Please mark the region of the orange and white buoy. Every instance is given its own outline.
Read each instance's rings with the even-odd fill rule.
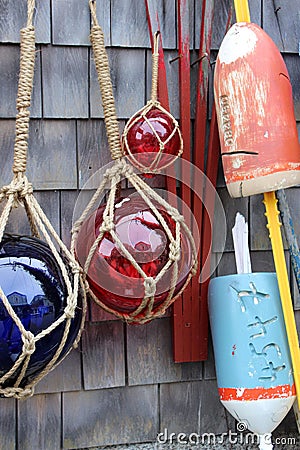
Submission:
[[[221,146],[222,160],[227,188],[231,197],[242,197],[276,190],[295,185],[300,183],[300,150],[293,105],[292,89],[287,69],[283,59],[278,49],[270,37],[256,23],[238,22],[232,26],[226,35],[221,45],[216,64],[214,83],[215,98]]]

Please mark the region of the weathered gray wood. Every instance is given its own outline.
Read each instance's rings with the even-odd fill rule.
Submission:
[[[125,371],[124,348],[124,324],[119,321],[111,321],[92,324],[87,324],[82,338],[83,362],[83,370],[84,386],[85,390],[112,387],[125,386]]]
[[[18,401],[18,448],[22,448],[22,450],[27,450],[38,449],[42,450],[51,449],[59,449],[61,440],[61,400],[59,394],[47,394],[45,395],[37,395],[23,401]]]
[[[1,81],[0,88],[0,96],[1,100],[0,105],[0,117],[8,118],[16,116],[16,103],[18,87],[19,69],[20,51],[19,46],[9,45],[0,45],[0,58],[1,62],[0,67],[0,77]],[[41,91],[40,74],[41,70],[40,59],[40,51],[37,49],[36,56],[34,79],[34,84],[31,103],[30,114],[31,117],[41,117]]]
[[[213,348],[211,335],[209,332],[208,352],[208,358],[204,363],[204,379],[216,379],[216,372],[215,365]]]
[[[166,50],[164,53],[164,57],[166,69],[167,82],[169,101],[169,105],[171,114],[178,120],[180,115],[179,110],[180,107],[179,102],[179,87],[178,64],[178,60],[172,60],[178,56],[178,52],[175,50]],[[147,51],[147,69],[146,92],[146,97],[148,101],[151,96],[152,70],[151,51]]]
[[[16,402],[14,399],[4,398],[0,398],[0,433],[1,437],[0,442],[0,450],[16,450],[15,434],[16,436]]]
[[[155,440],[158,429],[158,386],[152,386],[140,386],[77,392],[63,394],[63,409],[64,413],[63,428],[63,447],[69,449],[136,442],[147,442]]]
[[[230,0],[215,0],[215,9],[213,29],[212,40],[212,48],[217,49],[219,48],[225,34],[227,20],[229,8],[232,3]],[[250,13],[251,21],[261,26],[261,13],[260,0],[252,0],[249,4]],[[201,31],[196,30],[196,47],[199,48],[199,38],[200,32]],[[200,11],[198,15],[199,18],[196,23],[200,30]],[[236,21],[234,12],[232,23]]]
[[[220,260],[219,264],[217,268],[217,274],[218,276],[222,276],[231,274],[236,273],[236,270],[235,257],[233,252],[224,252]]]
[[[226,417],[226,412],[219,399],[218,388],[216,380],[204,380],[201,386],[201,422],[200,427],[201,433],[213,433],[219,435],[227,431],[228,427]]]
[[[13,159],[14,146],[15,132],[15,121],[7,119],[1,119],[0,122],[1,137],[0,142],[1,167],[0,176],[0,185],[8,184],[11,180],[13,175],[12,169]]]
[[[86,45],[90,44],[89,40],[90,22],[90,12],[88,2],[83,2],[80,0],[52,0],[52,22],[53,44],[64,45]],[[107,4],[105,9],[107,12]]]
[[[300,310],[300,293],[298,287],[293,270],[291,265],[291,270],[290,268],[291,274],[291,290],[294,308],[294,310]]]
[[[218,192],[225,211],[227,226],[227,233],[225,247],[224,251],[229,251],[233,250],[232,229],[235,223],[235,219],[238,212],[242,214],[248,222],[248,206],[249,198],[230,198],[228,192],[226,188],[220,188]],[[216,213],[214,220],[214,229],[213,252],[220,252],[224,247],[223,238],[222,233],[218,233],[218,216]]]
[[[112,44],[113,46],[140,47],[145,47],[149,45],[148,30],[146,18],[146,10],[144,1],[134,0],[124,0],[121,2],[118,0],[111,0],[112,7],[111,10],[112,15],[111,20],[111,28]]]
[[[201,379],[202,367],[202,363],[179,364],[175,364],[173,360],[172,347],[172,335],[171,322],[169,318],[162,318],[150,322],[142,326],[127,326],[127,355],[128,377],[128,385],[148,384],[169,382],[180,381],[184,379]]]
[[[37,384],[35,390],[35,394],[56,393],[67,391],[77,391],[82,388],[81,371],[81,353],[80,348],[72,349],[72,350],[69,354],[62,362]]]
[[[102,168],[111,161],[111,156],[107,140],[105,124],[103,120],[91,120],[87,121],[79,120],[77,125],[78,141],[78,160],[79,182],[79,186],[81,189],[95,172]],[[96,187],[100,184],[91,184],[89,182],[89,188]],[[99,181],[97,176],[97,180]]]
[[[118,119],[128,118],[141,108],[145,103],[145,54],[144,50],[138,49],[131,49],[123,50],[115,48],[107,50],[109,61],[110,69],[115,101],[117,115]],[[91,117],[103,117],[102,102],[99,84],[93,58],[91,58],[90,102],[91,106]]]
[[[250,209],[251,221],[250,226],[251,230],[250,235],[250,244],[251,250],[267,250],[271,249],[271,243],[269,237],[269,233],[267,227],[267,219],[265,215],[265,207],[263,203],[263,194],[252,196],[250,198]],[[281,233],[282,235],[284,248],[287,248],[286,240],[281,226]]]
[[[219,400],[217,386],[215,380],[205,380],[186,383],[173,383],[160,385],[160,405],[161,417],[160,430],[164,433],[165,428],[170,439],[170,433],[184,433],[188,435],[192,433],[202,434],[203,433],[211,433],[220,434],[227,431],[227,427],[225,411]],[[200,440],[197,444],[202,444]],[[165,444],[173,442],[167,441]]]
[[[112,28],[111,32],[112,36],[112,46],[140,47],[150,47],[150,41],[146,15],[146,10],[144,1],[136,0],[128,0],[120,2],[119,0],[112,0]],[[158,16],[161,28],[163,48],[176,48],[175,2],[176,0],[157,0]],[[154,28],[153,32],[157,31]]]
[[[300,121],[300,95],[299,88],[300,66],[300,60],[299,55],[283,54],[283,57],[287,67],[291,82],[293,94],[294,109],[296,121]],[[299,42],[300,44],[300,39]]]
[[[299,2],[296,0],[275,0],[271,2],[266,1],[262,2],[263,12],[263,27],[264,29],[274,41],[280,51],[295,53],[299,54],[299,29],[300,25]]]
[[[111,314],[107,312],[96,303],[92,298],[88,297],[89,301],[90,321],[93,322],[103,322],[108,321],[119,320],[118,317],[113,314]]]
[[[61,226],[61,239],[69,249],[70,245],[71,239],[71,234],[70,234],[73,223],[72,220],[74,207],[78,196],[78,192],[76,191],[65,190],[60,193],[61,222],[60,220]]]
[[[1,12],[0,17],[0,41],[3,42],[13,42],[11,43],[19,42],[20,38],[20,29],[26,26],[27,16],[27,0],[18,0],[17,2],[13,0],[0,0],[0,7]],[[50,43],[50,0],[38,0],[36,3],[36,9],[34,21],[34,25],[36,29],[36,42],[41,43]]]
[[[88,118],[88,48],[78,47],[58,47],[43,47],[42,52],[42,58],[43,70],[42,75],[43,97],[43,113],[46,118]]]
[[[255,272],[275,272],[275,269],[273,256],[272,251],[252,251],[251,254],[252,271]]]
[[[75,121],[64,121],[60,120],[54,121],[52,120],[38,121],[33,120],[30,125],[29,141],[28,160],[27,164],[28,170],[28,177],[32,182],[35,189],[71,189],[77,187],[76,147],[76,128]]]

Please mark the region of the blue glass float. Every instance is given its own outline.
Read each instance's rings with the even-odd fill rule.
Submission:
[[[10,304],[20,319],[25,329],[36,335],[47,328],[63,314],[67,299],[67,289],[59,266],[49,246],[42,241],[34,237],[5,234],[0,245],[0,285]],[[9,314],[1,298],[0,300],[0,378],[10,370],[21,353],[23,344],[21,332]],[[30,359],[27,369],[20,385],[22,388],[41,372],[52,359],[60,344],[64,333],[65,320],[50,333],[36,341],[36,348]],[[64,356],[71,347],[78,334],[82,318],[82,298],[79,296],[75,317],[71,320],[71,324],[67,339],[59,360]],[[19,368],[11,378],[4,382],[3,387],[12,386],[20,372]]]

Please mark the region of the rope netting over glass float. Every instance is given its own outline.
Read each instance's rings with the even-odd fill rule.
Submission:
[[[152,54],[152,85],[151,98],[144,107],[139,110],[127,123],[122,134],[122,148],[131,163],[144,174],[152,173],[158,173],[165,168],[174,162],[176,158],[182,154],[183,150],[183,142],[178,122],[167,110],[163,108],[157,98],[158,82],[158,61],[159,57],[158,48],[159,31],[154,36],[154,50]]]
[[[182,215],[156,192],[146,184],[124,157],[116,114],[108,60],[104,44],[104,36],[96,16],[96,3],[89,0],[92,18],[91,40],[102,98],[105,122],[109,146],[114,164],[106,170],[95,193],[80,217],[73,226],[71,248],[84,270],[92,299],[105,310],[131,323],[144,323],[161,316],[188,284],[192,276],[196,273],[197,263],[197,252],[193,236]],[[170,140],[176,135],[176,139],[179,144],[175,158],[182,150],[182,139],[176,122],[169,113],[163,112],[172,126]],[[134,191],[132,195],[122,197],[119,187],[121,180],[125,178]],[[159,152],[155,155],[153,168],[159,166],[159,162],[163,161],[162,146],[159,145]],[[107,203],[98,207],[100,200],[107,191]],[[134,164],[143,172],[148,172],[149,167]],[[152,137],[157,134],[154,127]],[[137,122],[134,118],[133,125]],[[127,134],[131,131],[128,127]]]
[[[86,306],[84,285],[80,267],[76,260],[60,239],[33,194],[33,189],[25,174],[28,148],[29,113],[33,83],[35,59],[35,33],[33,25],[33,17],[35,5],[35,0],[28,0],[28,9],[27,26],[21,30],[20,59],[20,69],[17,102],[16,133],[14,150],[13,177],[11,183],[0,190],[0,201],[3,207],[0,219],[0,372],[0,396],[22,398],[33,394],[35,384],[40,380],[66,356],[73,346],[78,344],[84,321]],[[30,225],[32,236],[24,236],[4,233],[13,207],[24,207]]]

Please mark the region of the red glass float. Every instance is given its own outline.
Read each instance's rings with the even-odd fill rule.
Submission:
[[[34,237],[5,234],[0,244],[0,285],[7,299],[26,330],[36,336],[52,324],[63,314],[67,301],[67,289],[59,266],[50,248],[42,241]],[[0,299],[0,377],[7,373],[14,365],[18,358],[22,353],[23,342],[20,330],[7,310],[2,299]],[[65,331],[65,320],[48,334],[36,340],[36,347],[30,358],[28,366],[19,387],[23,387],[40,373],[53,358],[60,344]],[[77,308],[71,323],[66,342],[58,360],[62,359],[74,343],[79,331],[82,319],[82,308]],[[0,386],[3,388],[13,385],[20,373],[22,365]],[[82,307],[82,299],[79,295],[78,304]]]
[[[176,223],[160,204],[155,205],[166,224],[169,231],[166,231],[154,213],[139,195],[136,193],[128,197],[117,200],[114,205],[114,231],[126,249],[136,262],[138,268],[133,265],[112,237],[110,233],[106,232],[100,241],[87,270],[87,278],[91,290],[102,303],[113,310],[122,313],[131,313],[140,305],[144,297],[144,280],[140,270],[148,277],[156,278],[169,261],[170,243],[170,238],[175,237]],[[79,232],[75,246],[75,251],[80,264],[84,267],[91,247],[99,234],[99,228],[103,221],[105,205],[100,207],[85,220]],[[181,249],[178,264],[178,275],[173,297],[180,291],[188,277],[193,263],[193,254],[188,236],[181,230],[180,239]],[[166,300],[171,288],[172,273],[174,261],[157,283],[154,299],[154,308]]]
[[[151,107],[147,106],[135,114],[126,124],[122,137],[122,146],[124,152],[132,164],[145,174],[150,173],[156,173],[168,166],[182,153],[183,144],[181,134],[177,122],[174,117],[161,107],[157,101],[157,107],[153,103]]]

